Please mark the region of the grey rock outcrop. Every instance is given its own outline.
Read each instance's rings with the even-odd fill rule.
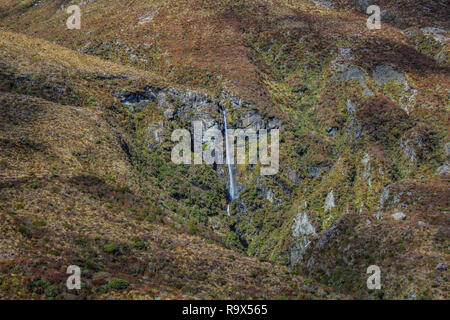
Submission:
[[[321,249],[325,247],[330,241],[331,239],[337,235],[338,231],[336,224],[333,224],[330,228],[326,229],[322,234],[318,242],[316,243],[315,248],[316,249]]]
[[[353,114],[356,112],[356,108],[352,101],[349,99],[347,99],[346,106],[347,112],[352,115]]]
[[[439,271],[447,271],[447,267],[446,263],[442,262],[438,264],[435,269]]]
[[[266,128],[269,129],[280,129],[282,124],[281,125],[281,120],[280,120],[276,118],[270,118],[267,120],[267,124]]]
[[[333,8],[334,6],[333,2],[328,0],[313,0],[313,3],[316,5],[328,10]]]
[[[264,120],[261,114],[256,110],[250,110],[245,112],[241,115],[240,120],[238,125],[239,127],[244,129],[248,128],[252,128],[258,130],[266,127],[265,126]]]
[[[230,93],[228,92],[226,87],[224,87],[221,93],[221,97],[218,103],[220,107],[225,108],[228,101],[230,104],[231,108],[236,109],[244,108],[252,106],[251,105],[251,103],[243,101],[243,100],[239,98],[234,96]]]
[[[156,147],[163,142],[164,136],[164,125],[162,121],[158,122],[149,124],[147,128],[148,134],[149,139],[147,139],[147,146],[152,150],[156,150]]]
[[[160,9],[164,7],[162,6],[160,7],[152,8],[150,12],[143,16],[139,18],[138,24],[140,25],[143,24],[147,23],[153,20],[155,16],[159,13]]]
[[[424,35],[428,36],[432,38],[436,41],[442,44],[450,40],[450,37],[446,36],[450,33],[443,29],[434,27],[425,27],[420,29]]]
[[[448,162],[446,162],[446,163],[439,167],[436,172],[438,173],[436,174],[443,175],[450,174],[450,163]]]
[[[388,82],[388,81],[392,81],[400,83],[403,83],[405,86],[405,90],[409,89],[407,82],[403,73],[399,72],[391,66],[387,65],[378,65],[375,69],[372,74],[373,79],[376,84],[380,86]]]
[[[334,190],[331,190],[328,194],[326,200],[325,199],[324,210],[325,212],[329,211],[335,207],[335,201],[334,194]]]
[[[410,136],[406,137],[402,137],[400,140],[399,147],[403,155],[403,157],[409,164],[411,166],[418,162],[420,160],[419,156],[424,147],[424,142],[422,136],[415,132],[413,132]]]
[[[288,176],[292,183],[293,182],[294,184],[298,184],[301,180],[297,172],[293,169],[289,167],[287,169]]]
[[[320,175],[322,172],[326,172],[331,168],[328,166],[321,165],[318,165],[314,166],[309,169],[309,173],[312,177],[316,177]]]
[[[326,131],[330,136],[335,137],[338,131],[338,128],[336,127],[328,127],[327,126]]]
[[[395,218],[393,219],[398,221],[400,220],[404,220],[408,217],[402,212],[397,212],[393,214],[392,213],[392,217]]]
[[[164,114],[164,115],[167,119],[172,120],[174,117],[174,110],[170,108],[169,108],[165,110],[163,114]]]
[[[355,79],[359,81],[364,88],[363,95],[366,96],[372,96],[373,92],[367,87],[365,80],[365,75],[363,71],[358,67],[351,64],[355,61],[355,57],[352,52],[350,48],[340,48],[336,57],[331,63],[331,69],[339,73],[337,78],[343,80],[348,80]]]
[[[348,123],[346,130],[346,134],[348,134],[349,135],[351,140],[353,141],[357,141],[364,133],[364,129],[362,124],[354,117],[351,117]]]
[[[388,186],[384,187],[383,191],[380,197],[380,209],[384,209],[386,205],[390,195],[390,188],[391,187]]]
[[[417,90],[410,87],[406,79],[404,74],[398,71],[390,65],[383,65],[378,65],[372,73],[373,80],[377,85],[382,86],[389,82],[393,82],[399,84],[403,86],[402,91],[402,96],[400,100],[400,105],[409,115],[409,109],[411,105],[413,105],[415,98],[417,94]]]
[[[367,152],[361,162],[363,163],[364,167],[361,175],[363,179],[367,182],[370,187],[372,186],[371,179],[371,175],[370,154],[368,153]]]
[[[352,0],[352,1],[356,6],[357,10],[365,13],[368,7],[373,4],[371,0]]]
[[[444,164],[440,166],[437,170],[437,174],[443,175],[448,174],[450,174],[450,163],[449,159],[450,155],[450,142],[448,142],[444,147],[444,154],[447,159],[446,160]]]
[[[291,265],[295,265],[299,262],[301,255],[311,242],[312,238],[317,236],[314,226],[310,222],[308,218],[308,214],[305,212],[300,212],[296,217],[291,228],[291,235],[294,241],[294,245],[291,249],[290,256],[290,261]]]
[[[358,67],[354,66],[348,66],[343,73],[341,73],[338,77],[339,79],[348,80],[355,79],[359,81],[364,89],[363,94],[363,96],[373,96],[374,94],[368,87],[365,81],[365,75],[363,71]]]

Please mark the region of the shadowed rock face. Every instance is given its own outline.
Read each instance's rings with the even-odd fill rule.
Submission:
[[[257,130],[265,127],[263,118],[262,117],[258,112],[257,110],[249,110],[242,115],[242,119],[240,123],[240,128],[252,128]]]

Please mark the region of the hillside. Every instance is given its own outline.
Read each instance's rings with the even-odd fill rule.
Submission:
[[[225,298],[244,299],[288,297],[292,298],[335,297],[331,290],[293,274],[283,267],[261,262],[224,248],[214,237],[207,239],[194,235],[201,232],[192,224],[188,227],[177,222],[171,209],[163,207],[171,196],[133,166],[132,157],[124,146],[121,129],[116,127],[113,121],[126,121],[102,106],[107,103],[111,89],[102,89],[100,77],[121,79],[135,77],[134,82],[150,75],[66,50],[43,41],[36,41],[21,35],[2,32],[0,43],[2,61],[1,130],[1,234],[0,259],[1,298],[107,298],[146,299]],[[66,269],[70,264],[82,267],[84,288],[81,294],[74,295],[65,289]],[[128,290],[114,290],[109,287],[113,278],[128,281]],[[83,105],[82,96],[92,94]],[[71,75],[71,84],[63,81]]]
[[[253,0],[249,1],[176,0],[164,1],[83,1],[81,30],[68,30],[66,25],[68,1],[5,1],[0,4],[0,106],[1,110],[0,207],[0,288],[1,298],[74,298],[64,290],[65,265],[84,265],[85,298],[355,298],[448,299],[449,226],[449,100],[450,77],[448,4],[444,1],[378,1],[382,11],[382,30],[367,30],[366,1]],[[222,110],[227,109],[228,128],[280,129],[280,169],[277,175],[260,176],[260,165],[238,165],[234,168],[238,193],[227,216],[230,184],[226,165],[176,165],[171,161],[172,131],[182,128],[191,130],[193,121],[201,121],[205,127],[224,130]],[[382,268],[382,290],[368,290],[366,269],[373,264]],[[108,288],[110,277],[128,280],[129,286],[125,291]]]

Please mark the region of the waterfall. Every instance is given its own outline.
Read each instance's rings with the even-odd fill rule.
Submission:
[[[233,168],[234,159],[230,159],[229,146],[229,142],[227,128],[226,114],[226,110],[223,110],[224,125],[225,135],[226,162],[227,164],[229,176],[229,202],[227,205],[227,213],[229,217],[230,215],[230,202],[237,198],[238,196],[236,192],[236,187],[234,175]]]

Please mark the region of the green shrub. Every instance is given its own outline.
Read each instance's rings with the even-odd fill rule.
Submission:
[[[188,223],[189,228],[188,230],[188,234],[193,235],[199,234],[201,230],[197,226],[193,220],[190,220]]]
[[[103,251],[109,253],[114,253],[118,251],[118,247],[116,245],[112,244],[108,244],[103,247]]]
[[[18,229],[19,232],[24,236],[29,237],[30,235],[30,234],[26,226],[20,226]]]
[[[56,294],[54,290],[54,286],[49,282],[45,280],[40,279],[35,282],[34,283],[34,287],[33,291],[37,293],[44,293],[48,298],[52,298],[56,296]]]
[[[112,289],[121,290],[127,289],[129,285],[128,281],[121,279],[116,278],[112,278],[108,283],[108,285],[107,286]]]
[[[53,285],[49,285],[49,286],[45,288],[44,292],[45,294],[48,298],[52,298],[56,296],[56,293],[55,293]]]
[[[258,271],[256,270],[252,270],[250,271],[250,275],[252,278],[256,278],[258,275]]]
[[[46,226],[46,221],[42,220],[38,220],[33,222],[33,226],[40,227],[42,227]]]
[[[144,250],[146,247],[146,245],[144,241],[139,239],[136,239],[135,242],[134,247],[139,250]]]

